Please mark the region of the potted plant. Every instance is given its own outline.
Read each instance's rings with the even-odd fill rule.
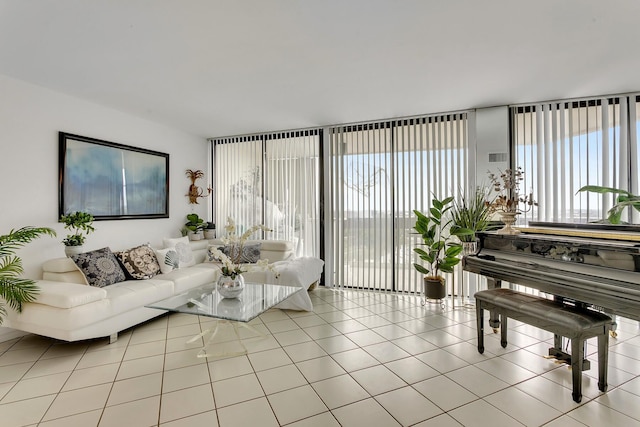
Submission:
[[[195,213],[191,213],[186,216],[188,222],[184,224],[188,231],[189,239],[193,241],[200,240],[204,237],[202,231],[206,225],[204,220]]]
[[[25,244],[44,234],[52,236],[56,235],[55,231],[49,228],[39,228],[27,226],[16,230],[12,230],[6,235],[0,236],[0,324],[7,313],[2,299],[13,309],[19,312],[22,312],[22,304],[34,301],[39,291],[35,281],[18,277],[23,273],[22,259],[15,255],[15,251]]]
[[[454,200],[451,212],[452,221],[451,228],[452,232],[457,235],[463,246],[463,255],[475,254],[477,251],[477,233],[488,229],[493,211],[489,197],[490,189],[483,186],[477,187],[473,195],[469,196],[462,194],[458,200]],[[461,229],[470,230],[471,233],[457,234],[457,231]]]
[[[440,200],[434,197],[428,216],[417,210],[413,210],[417,218],[414,228],[422,237],[424,249],[420,247],[413,249],[426,264],[414,263],[415,269],[424,275],[424,291],[426,299],[443,299],[446,295],[445,280],[441,273],[450,273],[460,261],[459,255],[462,251],[462,244],[453,237],[469,236],[474,232],[463,227],[451,228],[452,220],[449,214],[454,198],[450,197]]]
[[[250,228],[241,235],[238,235],[235,223],[229,216],[225,228],[227,237],[222,239],[226,246],[220,247],[210,246],[208,249],[208,255],[213,259],[219,260],[221,264],[221,275],[218,279],[217,284],[217,289],[223,298],[235,298],[244,290],[245,284],[242,274],[255,268],[267,268],[273,273],[275,278],[279,278],[279,274],[274,268],[267,259],[257,259],[253,265],[247,264],[245,259],[247,255],[244,250],[246,244],[250,236],[259,231],[271,232],[272,230],[263,225],[255,225]]]
[[[640,196],[636,195],[624,190],[608,187],[589,185],[579,188],[578,192],[593,192],[601,194],[611,193],[618,196],[615,199],[615,203],[612,208],[608,210],[607,215],[608,215],[607,220],[610,224],[620,224],[622,213],[626,207],[632,207],[640,213]]]
[[[83,245],[86,239],[86,236],[95,230],[93,226],[94,217],[90,213],[79,211],[78,211],[61,216],[60,221],[64,224],[64,228],[67,229],[72,230],[73,234],[68,234],[62,241],[65,246],[65,254],[69,257],[83,252]]]
[[[215,223],[211,222],[207,222],[205,227],[204,230],[204,238],[207,239],[215,239],[215,230],[216,228]]]

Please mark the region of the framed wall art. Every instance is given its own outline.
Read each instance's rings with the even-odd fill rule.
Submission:
[[[90,212],[96,220],[169,218],[169,154],[62,132],[59,132],[59,216],[77,211]]]

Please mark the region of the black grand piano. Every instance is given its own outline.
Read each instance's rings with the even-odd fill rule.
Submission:
[[[464,270],[486,276],[489,288],[501,287],[504,281],[537,289],[565,302],[604,312],[614,317],[619,316],[640,321],[640,228],[631,226],[607,227],[604,231],[601,226],[590,224],[577,225],[544,223],[530,223],[528,227],[520,228],[521,234],[506,235],[495,232],[480,233],[477,255],[464,256],[462,265]],[[499,325],[498,317],[492,314],[489,323],[495,330]],[[560,353],[556,341],[556,350],[550,349],[550,354]]]

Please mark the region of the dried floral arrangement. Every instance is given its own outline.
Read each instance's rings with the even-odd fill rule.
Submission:
[[[520,195],[520,185],[524,178],[524,172],[520,166],[515,169],[507,169],[503,172],[499,171],[497,175],[489,171],[488,176],[494,191],[498,194],[494,200],[489,203],[493,211],[500,212],[506,212],[519,213],[528,211],[539,204],[533,199],[533,191],[525,195]],[[519,208],[520,204],[525,205],[524,209]]]

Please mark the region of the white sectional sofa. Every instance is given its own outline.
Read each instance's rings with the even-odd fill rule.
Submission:
[[[144,280],[127,280],[103,287],[88,286],[84,275],[70,258],[60,258],[49,260],[43,264],[43,279],[38,281],[40,292],[36,302],[24,304],[22,314],[9,309],[2,325],[20,330],[67,341],[74,341],[110,336],[112,342],[116,340],[118,332],[165,313],[161,310],[146,308],[147,305],[198,286],[215,281],[220,275],[220,264],[207,261],[207,245],[224,245],[220,240],[204,240],[189,243],[196,265],[179,269]],[[279,276],[264,267],[243,274],[247,282],[277,284],[299,286],[305,288],[275,307],[283,309],[312,311],[313,307],[307,291],[316,285],[320,278],[324,264],[321,259],[308,257],[295,258],[293,244],[286,241],[263,240],[260,258],[270,260]]]

